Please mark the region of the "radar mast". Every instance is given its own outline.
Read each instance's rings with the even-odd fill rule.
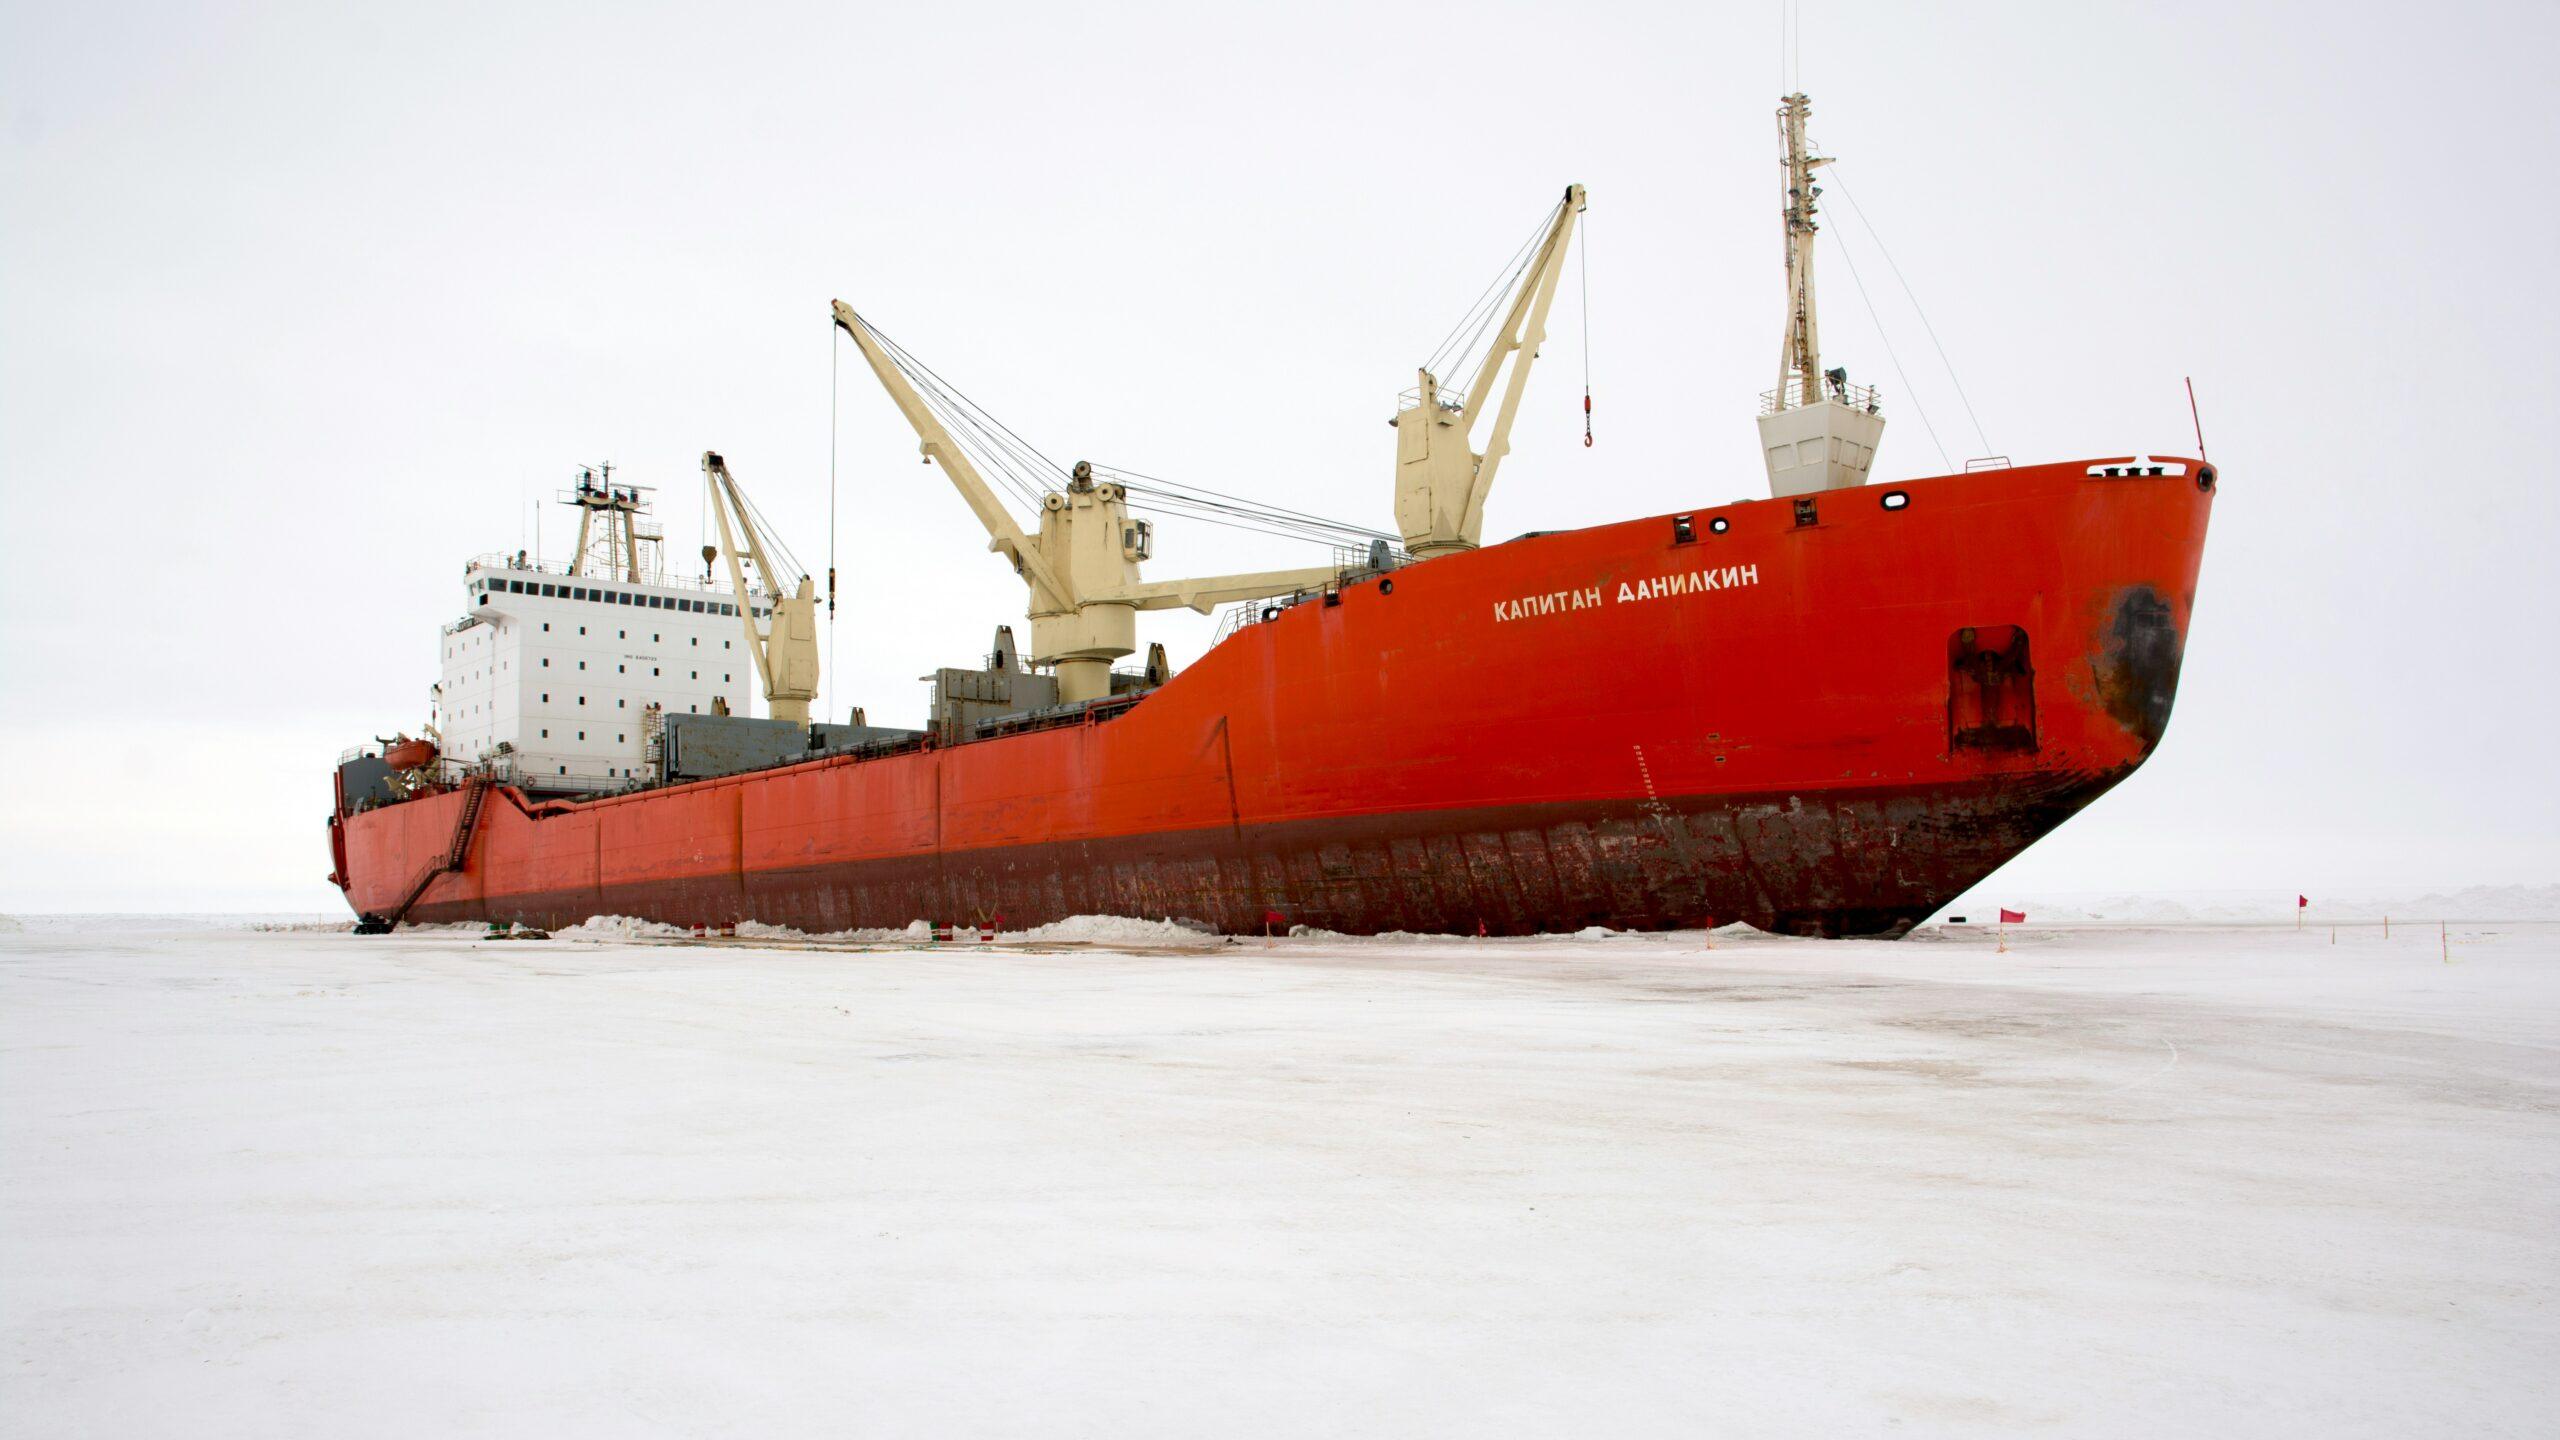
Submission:
[[[1777,114],[1782,152],[1782,215],[1788,300],[1777,388],[1763,395],[1758,429],[1773,495],[1784,497],[1864,484],[1884,426],[1875,389],[1850,384],[1845,367],[1824,371],[1821,362],[1814,274],[1819,188],[1812,173],[1833,159],[1812,154],[1806,136],[1810,97],[1800,91],[1783,97]]]

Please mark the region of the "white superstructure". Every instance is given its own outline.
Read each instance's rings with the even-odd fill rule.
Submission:
[[[598,548],[619,547],[608,567],[584,550],[569,564],[546,564],[523,553],[479,557],[465,567],[465,613],[439,636],[441,677],[430,698],[432,720],[445,758],[466,764],[488,763],[531,789],[587,792],[615,788],[650,775],[665,713],[752,714],[759,686],[735,592],[665,574],[632,543],[632,524],[615,537],[595,536]],[[752,589],[745,600],[761,631],[770,623],[772,598]],[[624,486],[616,492],[632,500],[628,514],[645,514],[645,504]],[[596,493],[582,476],[580,495]],[[654,552],[654,534],[639,537]]]

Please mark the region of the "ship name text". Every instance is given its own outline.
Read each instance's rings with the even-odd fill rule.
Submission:
[[[1757,585],[1761,581],[1756,563],[1734,566],[1712,567],[1620,583],[1613,600],[1601,585],[1536,594],[1494,602],[1494,618],[1497,623],[1587,609],[1607,603],[1621,604]]]

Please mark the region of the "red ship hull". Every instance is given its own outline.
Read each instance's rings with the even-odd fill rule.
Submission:
[[[1524,933],[1585,927],[1656,928],[1737,921],[1808,935],[1899,935],[2123,779],[2157,747],[2173,700],[2214,488],[2210,466],[2162,460],[2163,475],[2092,474],[2107,460],[1992,471],[1823,494],[1737,504],[1519,540],[1423,562],[1242,629],[1139,703],[1061,727],[871,758],[846,757],[595,800],[535,802],[501,787],[480,806],[457,869],[427,878],[454,845],[467,791],[332,816],[336,878],[360,916],[389,916],[423,879],[408,919],[558,925],[609,912],[689,925],[756,920],[814,930],[993,921],[1021,927],[1080,913],[1186,917],[1244,933],[1278,920],[1339,930]]]

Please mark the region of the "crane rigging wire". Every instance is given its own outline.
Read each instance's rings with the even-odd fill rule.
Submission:
[[[1192,506],[1202,511],[1301,529],[1329,538],[1350,537],[1365,542],[1376,538],[1395,542],[1399,537],[1379,531],[1210,489],[1097,463],[1093,470],[1123,485],[1133,495],[1149,495],[1166,503]]]
[[[902,373],[961,448],[1036,515],[1045,493],[1064,487],[1068,472],[858,314],[865,331]],[[1134,509],[1311,543],[1364,546],[1377,539],[1395,543],[1396,536],[1220,492],[1097,464],[1093,472],[1122,485],[1131,495]]]
[[[1036,507],[1040,493],[1066,476],[1066,469],[1044,454],[891,339],[873,328],[871,332],[930,400],[941,400],[948,417],[955,415],[994,452],[1008,458],[1004,467],[1028,500]]]
[[[975,458],[989,461],[1013,492],[1036,510],[1041,492],[1063,482],[1066,470],[1007,427],[859,314],[856,318],[924,398],[931,409],[966,444],[962,431],[979,443],[970,447]]]
[[[1226,528],[1330,547],[1365,548],[1375,540],[1383,539],[1347,529],[1323,530],[1277,522],[1260,523],[1264,517],[1202,508],[1167,502],[1161,497],[1134,493],[1128,504],[1133,511],[1189,519]]]
[[[1350,543],[1348,539],[1290,530],[1274,529],[1232,518],[1191,511],[1170,509],[1154,503],[1138,503],[1133,500],[1128,508],[1134,513],[1189,519],[1237,531],[1264,535],[1298,543],[1322,544],[1341,548],[1366,549],[1369,542]]]
[[[1472,383],[1472,372],[1481,353],[1490,349],[1490,332],[1505,302],[1515,293],[1544,236],[1551,230],[1564,201],[1560,200],[1543,215],[1539,223],[1420,368],[1456,384]]]
[[[1129,487],[1130,504],[1135,508],[1322,544],[1365,545],[1375,539],[1393,539],[1347,525],[1311,524],[1238,507],[1215,506],[1155,492],[1146,487]]]
[[[841,345],[837,328],[829,318],[830,360],[828,507],[828,546],[827,595],[828,637],[826,663],[821,677],[822,683],[831,687],[836,684],[836,655],[838,488],[837,445],[840,353]],[[832,713],[830,706],[821,706],[821,714]]]
[[[809,572],[783,539],[781,531],[774,526],[742,486],[735,491],[746,515],[752,522],[769,555],[778,560],[773,572],[759,577],[771,593],[778,598],[788,595]],[[741,556],[751,562],[752,556]]]
[[[1588,276],[1589,226],[1587,220],[1583,226],[1582,244],[1577,249],[1577,258],[1580,269],[1580,310],[1584,388],[1583,415],[1585,422],[1584,446],[1589,449],[1594,443],[1592,427],[1592,391],[1590,345],[1590,319],[1588,301]]]

